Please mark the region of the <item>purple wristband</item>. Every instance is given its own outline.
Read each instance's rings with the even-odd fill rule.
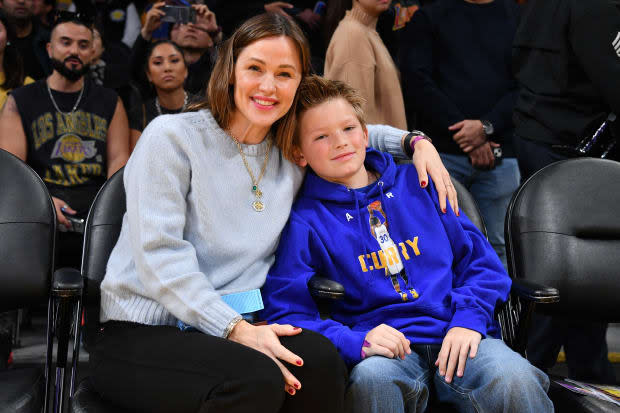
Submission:
[[[421,140],[427,140],[427,138],[425,136],[421,135],[417,135],[413,137],[410,142],[410,146],[413,154],[414,152],[415,154],[415,149],[414,147],[417,142]]]

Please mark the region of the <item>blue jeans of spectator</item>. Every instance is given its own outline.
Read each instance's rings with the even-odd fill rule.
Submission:
[[[446,383],[434,364],[440,349],[440,345],[412,345],[412,353],[403,360],[376,356],[367,357],[352,369],[346,395],[346,403],[348,411],[358,413],[420,413],[425,411],[429,398],[430,389],[434,387],[436,397],[439,402],[451,404],[461,412],[489,412],[540,413],[553,412],[553,405],[546,393],[549,387],[549,379],[545,374],[509,348],[500,339],[486,338],[481,341],[476,357],[467,361],[463,377],[454,376],[451,383]]]
[[[507,209],[513,193],[518,187],[520,183],[520,173],[516,158],[504,158],[501,164],[497,166],[492,170],[487,171],[475,169],[469,162],[467,156],[441,153],[441,158],[445,166],[453,178],[457,180],[469,190],[477,203],[485,223],[489,241],[498,255],[505,268],[507,268],[504,234],[504,222]]]

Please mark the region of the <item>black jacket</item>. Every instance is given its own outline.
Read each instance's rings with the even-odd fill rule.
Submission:
[[[575,144],[610,112],[620,114],[620,13],[612,0],[529,0],[523,11],[521,23],[517,31],[513,51],[513,65],[520,89],[513,117],[517,135],[530,140],[552,144]]]
[[[448,130],[448,126],[466,119],[489,120],[494,126],[495,132],[490,139],[504,146],[505,156],[514,156],[511,143],[513,134],[512,113],[517,94],[517,85],[512,73],[511,60],[512,45],[519,18],[519,7],[511,0],[498,0],[485,4],[474,4],[461,0],[440,0],[417,11],[401,36],[400,65],[408,124],[413,126],[413,114],[417,115],[416,127],[428,134],[440,152],[465,155],[453,139],[454,133]]]

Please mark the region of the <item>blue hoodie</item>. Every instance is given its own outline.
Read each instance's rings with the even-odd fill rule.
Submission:
[[[275,263],[268,275],[263,290],[265,305],[263,317],[270,322],[287,323],[321,333],[331,340],[349,366],[359,363],[362,345],[366,335],[373,328],[384,323],[400,331],[414,344],[440,344],[449,329],[458,326],[478,331],[483,337],[497,334],[497,325],[493,318],[496,303],[506,300],[512,283],[496,254],[486,239],[463,213],[459,218],[449,209],[445,215],[440,211],[435,188],[431,183],[425,190],[419,187],[417,173],[412,165],[395,165],[390,155],[368,148],[365,162],[366,168],[378,172],[381,176],[374,184],[355,190],[326,181],[309,170],[280,240]],[[330,319],[322,320],[307,287],[308,281],[315,273],[336,281],[345,287],[346,299],[332,303]]]

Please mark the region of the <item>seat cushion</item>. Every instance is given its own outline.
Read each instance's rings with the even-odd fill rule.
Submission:
[[[12,369],[0,372],[0,412],[7,413],[21,413],[40,412],[42,408],[44,396],[44,375],[43,368],[20,368]]]
[[[71,413],[129,413],[129,411],[121,409],[103,400],[99,394],[95,390],[89,378],[86,378],[79,383],[75,392],[71,405]]]

